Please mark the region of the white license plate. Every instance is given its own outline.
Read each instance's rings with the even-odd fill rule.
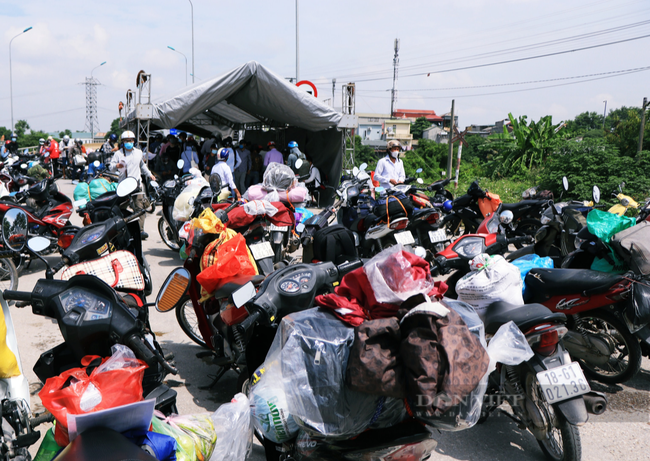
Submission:
[[[288,231],[289,227],[287,226],[278,226],[271,224],[269,227],[269,231],[277,231],[284,232]]]
[[[395,240],[396,240],[398,244],[406,245],[410,245],[414,243],[415,243],[415,241],[411,231],[405,231],[398,233],[394,234]]]
[[[590,387],[581,368],[577,362],[572,362],[571,364],[560,367],[554,368],[537,373],[537,378],[546,399],[551,404],[584,394],[590,391]]]
[[[274,253],[271,244],[268,242],[263,242],[251,245],[250,244],[249,248],[255,260],[259,260],[270,257],[274,257]]]
[[[430,231],[428,232],[431,243],[443,242],[444,241],[448,240],[447,234],[445,229],[441,229],[434,231]]]

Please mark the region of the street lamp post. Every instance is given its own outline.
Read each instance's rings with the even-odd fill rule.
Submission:
[[[185,59],[185,73],[186,87],[188,83],[187,80],[187,58],[184,54],[174,48],[170,46],[167,46],[169,49],[182,55]],[[194,76],[192,73],[193,79],[194,82]]]
[[[13,135],[14,128],[13,105],[12,79],[12,72],[11,49],[11,45],[14,39],[32,29],[32,27],[30,26],[15,36],[10,40],[9,49],[10,76],[10,94],[11,116],[11,130]]]
[[[194,71],[195,73],[194,64],[194,37],[193,16],[193,5],[191,0],[188,0],[191,6],[191,17],[192,37],[192,71],[193,83],[195,82],[194,77]],[[186,74],[187,76],[187,72],[186,70]],[[187,87],[187,82],[186,85]]]

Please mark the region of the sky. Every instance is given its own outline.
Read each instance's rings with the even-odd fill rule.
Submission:
[[[644,96],[650,96],[650,0],[485,0],[425,1],[343,0],[311,1],[299,0],[299,79],[313,81],[322,100],[332,98],[332,78],[336,78],[335,106],[340,106],[342,83],[355,82],[357,90],[356,113],[389,113],[393,71],[394,39],[400,39],[397,108],[435,110],[439,115],[450,111],[452,98],[461,128],[471,124],[492,124],[509,116],[527,115],[530,121],[551,114],[556,124],[588,110],[603,113],[604,107],[640,106]],[[14,121],[25,118],[33,129],[46,131],[85,130],[85,87],[79,84],[92,74],[101,84],[97,88],[99,131],[107,131],[127,90],[135,88],[135,76],[140,69],[152,74],[152,98],[157,101],[181,91],[186,85],[185,57],[168,49],[168,45],[187,55],[188,73],[192,73],[192,18],[190,0],[13,0],[0,2],[4,46],[0,48],[0,126],[11,126],[9,63],[9,41],[29,26],[34,28],[16,38],[11,45]],[[296,0],[241,0],[234,2],[215,0],[194,0],[194,68],[197,83],[224,73],[248,61],[257,61],[283,77],[296,77]]]

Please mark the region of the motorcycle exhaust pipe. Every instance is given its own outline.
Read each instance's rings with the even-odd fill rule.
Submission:
[[[590,391],[589,393],[583,395],[584,402],[588,413],[596,415],[601,415],[606,411],[607,407],[607,399],[604,393],[594,391]]]

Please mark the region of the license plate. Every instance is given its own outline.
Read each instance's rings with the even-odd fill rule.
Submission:
[[[269,231],[277,231],[284,232],[288,231],[288,226],[278,226],[271,224],[269,227]]]
[[[411,231],[406,231],[394,234],[396,240],[398,244],[406,245],[410,245],[414,243],[415,243],[415,241]]]
[[[590,387],[586,379],[582,370],[577,362],[572,362],[571,364],[560,367],[554,368],[537,373],[537,378],[546,399],[551,404],[558,402],[590,392]]]
[[[274,253],[271,244],[268,242],[263,242],[251,245],[250,244],[249,248],[255,260],[259,260],[270,257],[274,257]]]
[[[428,232],[431,243],[443,242],[444,241],[448,240],[447,234],[445,229],[441,229],[434,231],[430,231]]]

